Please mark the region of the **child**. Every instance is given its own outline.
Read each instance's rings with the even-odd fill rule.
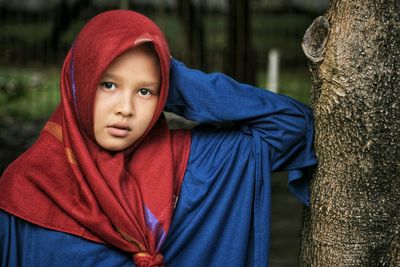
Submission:
[[[189,69],[170,57],[167,44],[164,37],[156,25],[146,17],[132,11],[108,11],[95,17],[82,29],[67,56],[62,69],[61,86],[61,103],[45,126],[37,142],[8,168],[0,179],[0,260],[3,266],[266,266],[268,261],[270,201],[270,172],[276,170],[289,170],[289,187],[302,202],[308,203],[306,168],[316,163],[312,148],[313,129],[311,111],[304,105],[292,99],[237,82],[221,74],[207,74]],[[162,114],[163,108],[201,124],[220,124],[219,128],[201,126],[193,130],[169,130]]]

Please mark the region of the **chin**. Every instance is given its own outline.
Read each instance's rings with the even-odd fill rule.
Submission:
[[[98,145],[104,149],[109,151],[116,152],[121,151],[129,147],[130,146],[119,144],[102,143],[98,143]]]
[[[121,151],[125,149],[125,147],[102,147],[105,149],[109,151],[116,152]]]

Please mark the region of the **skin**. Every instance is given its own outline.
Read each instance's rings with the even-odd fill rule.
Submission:
[[[94,108],[94,135],[97,143],[103,148],[110,151],[120,151],[129,147],[133,144],[145,133],[151,122],[158,104],[161,82],[160,66],[157,57],[152,49],[145,45],[141,45],[125,52],[114,60],[108,67],[103,74],[97,89]]]

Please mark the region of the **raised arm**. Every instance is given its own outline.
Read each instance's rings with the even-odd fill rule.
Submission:
[[[183,64],[173,59],[171,65],[171,76],[170,93],[165,109],[199,123],[211,123],[232,122],[239,125],[243,132],[247,132],[258,136],[270,146],[271,154],[272,169],[290,169],[295,165],[308,160],[313,156],[312,149],[313,128],[312,111],[305,105],[291,98],[246,84],[240,83],[221,73],[215,73],[207,74],[198,70],[189,69]],[[296,160],[288,162],[288,159],[303,150],[308,152]]]

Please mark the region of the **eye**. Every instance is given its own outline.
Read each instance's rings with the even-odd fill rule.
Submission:
[[[152,94],[151,90],[150,90],[146,88],[141,88],[143,89],[139,89],[138,93],[143,96],[148,96]]]
[[[115,83],[111,82],[103,82],[99,84],[105,89],[108,90],[114,90],[118,87],[117,86]]]

